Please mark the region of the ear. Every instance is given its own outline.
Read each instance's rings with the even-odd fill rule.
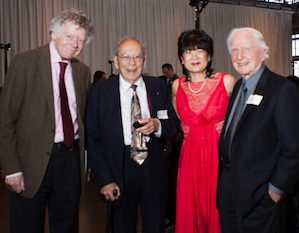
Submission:
[[[184,65],[184,60],[182,56],[181,59],[181,64]]]
[[[211,58],[208,54],[208,62],[212,61],[211,60]]]
[[[147,61],[147,57],[148,56],[144,55],[143,68],[143,70],[146,66]]]
[[[57,37],[55,33],[52,31],[51,34],[51,39],[55,41],[56,41]]]
[[[267,55],[267,51],[264,49],[262,49],[261,54],[262,58],[262,62],[264,62],[266,59]]]
[[[115,54],[113,57],[114,65],[117,70],[119,69],[118,58]]]

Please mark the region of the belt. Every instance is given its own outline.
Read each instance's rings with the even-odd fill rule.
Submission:
[[[69,151],[73,151],[79,144],[79,139],[75,139],[77,140],[74,140],[71,146],[69,147],[68,148],[64,142],[56,143],[54,143],[54,147],[58,148],[57,149],[57,151],[64,152]]]
[[[228,164],[222,161],[222,167],[223,167],[227,170],[229,171],[230,169],[230,164]]]

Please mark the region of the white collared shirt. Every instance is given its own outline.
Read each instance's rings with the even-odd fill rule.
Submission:
[[[131,145],[131,124],[132,126],[131,119],[131,102],[133,93],[133,89],[131,87],[132,85],[124,80],[121,74],[119,74],[119,86],[120,94],[121,112],[123,129],[124,141],[125,145]],[[142,118],[150,118],[151,116],[148,102],[146,85],[142,77],[142,75],[137,82],[133,84],[137,86],[136,91],[140,102],[140,106],[141,110]],[[149,137],[146,137],[146,140],[149,141]]]
[[[63,61],[59,55],[52,42],[50,42],[50,54],[51,64],[52,78],[53,94],[54,102],[55,124],[55,130],[54,143],[64,142],[64,136],[62,119],[60,93],[59,84],[60,66],[59,62],[63,62],[67,63],[68,64],[65,71],[65,85],[67,93],[69,107],[71,115],[74,128],[74,138],[79,139],[78,130],[77,107],[75,90],[73,78],[71,62],[69,60]]]

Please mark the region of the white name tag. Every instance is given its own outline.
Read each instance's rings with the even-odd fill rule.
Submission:
[[[259,105],[261,102],[263,98],[263,96],[255,94],[251,94],[253,95],[250,95],[246,103],[247,104],[249,104],[259,106]]]
[[[169,118],[168,115],[167,110],[158,110],[157,113],[157,118],[160,119],[168,119]]]

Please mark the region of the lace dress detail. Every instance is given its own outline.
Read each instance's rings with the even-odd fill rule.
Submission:
[[[226,73],[220,73],[219,75],[206,81],[203,87],[204,82],[190,83],[186,82],[184,77],[180,77],[178,90],[176,98],[178,113],[181,119],[181,126],[184,134],[184,138],[179,161],[177,188],[176,233],[221,233],[219,214],[216,205],[216,196],[218,173],[218,165],[219,161],[218,152],[218,143],[228,105],[229,99],[223,83],[223,78]],[[201,88],[203,89],[199,92],[195,92]]]

